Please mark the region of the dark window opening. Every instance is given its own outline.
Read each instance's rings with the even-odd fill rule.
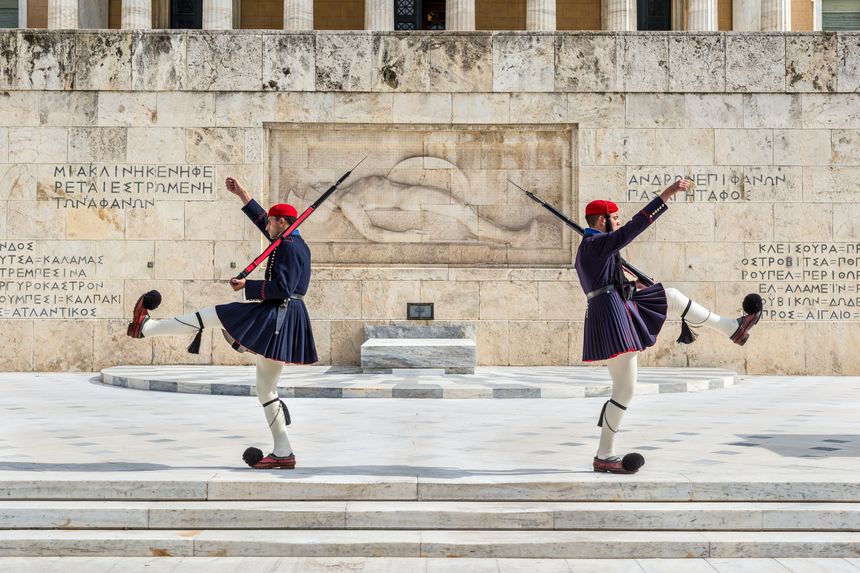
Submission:
[[[637,29],[640,31],[668,31],[672,29],[671,24],[671,0],[637,0]]]
[[[171,0],[171,16],[170,27],[173,29],[202,29],[203,0]]]
[[[395,7],[395,30],[445,30],[445,0],[393,0]]]

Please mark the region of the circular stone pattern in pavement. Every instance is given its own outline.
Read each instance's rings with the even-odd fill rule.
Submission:
[[[311,398],[442,398],[477,399],[534,398],[577,398],[607,396],[611,395],[611,382],[605,367],[478,367],[474,374],[446,374],[441,370],[395,370],[387,374],[367,374],[356,368],[329,366],[285,367],[277,386],[280,397]],[[103,384],[140,390],[187,393],[247,396],[255,395],[255,370],[253,366],[118,366],[101,370],[100,380]],[[735,385],[738,374],[729,370],[714,368],[640,368],[636,393],[640,395],[707,391]]]

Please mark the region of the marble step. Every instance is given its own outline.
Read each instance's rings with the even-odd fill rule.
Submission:
[[[648,502],[678,501],[717,502],[852,502],[860,500],[860,477],[846,477],[844,481],[784,480],[746,479],[742,476],[719,476],[703,479],[693,479],[680,474],[649,474],[633,476],[615,476],[590,472],[572,472],[543,480],[532,476],[477,476],[454,479],[432,477],[433,468],[427,468],[428,476],[339,475],[319,474],[318,467],[284,472],[223,471],[202,478],[146,479],[134,474],[103,475],[97,478],[85,473],[75,476],[30,476],[26,479],[0,479],[0,500],[80,500],[251,501],[263,499],[281,501],[562,501],[612,502],[623,501]]]
[[[49,556],[78,555],[131,557],[135,556],[290,557],[453,557],[480,558],[687,558],[856,557],[860,551],[860,533],[832,532],[744,532],[610,531],[435,531],[410,530],[390,531],[355,530],[347,531],[303,530],[112,530],[108,531],[0,530],[0,556]]]
[[[303,529],[530,530],[678,530],[701,531],[725,530],[772,531],[860,531],[860,503],[729,503],[529,502],[242,502],[0,501],[0,529]]]

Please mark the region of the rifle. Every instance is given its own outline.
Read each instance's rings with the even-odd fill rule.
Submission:
[[[295,230],[335,191],[342,182],[348,178],[351,174],[367,157],[367,155],[350,170],[343,175],[320,196],[313,204],[303,211],[291,225],[276,237],[272,241],[269,246],[234,278],[237,279],[243,279],[252,272],[277,248],[284,238],[288,236]]]
[[[581,235],[584,236],[585,232],[581,226],[551,205],[543,201],[531,192],[525,189],[509,179],[510,183],[522,191],[533,200],[541,205]],[[638,281],[647,286],[651,286],[655,284],[654,279],[632,265],[622,258],[621,259],[622,268],[636,277]]]

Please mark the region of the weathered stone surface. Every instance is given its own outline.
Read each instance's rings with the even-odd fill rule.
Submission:
[[[181,128],[141,128],[129,127],[127,134],[127,147],[128,161],[132,163],[180,163],[185,161],[186,153],[186,141],[185,130]]]
[[[421,281],[421,301],[412,302],[434,302],[434,312],[436,320],[446,320],[479,319],[480,298],[479,291],[480,283],[475,281]]]
[[[420,281],[362,281],[361,315],[363,318],[378,319],[406,319],[407,302],[420,302]]]
[[[618,78],[617,85],[618,89],[630,92],[663,92],[668,89],[669,71],[668,37],[661,34],[654,33],[645,35],[627,35],[618,37]]]
[[[184,228],[185,240],[215,240],[227,238],[238,238],[242,236],[242,227],[247,217],[233,203],[206,201],[188,201],[184,206],[185,217]]]
[[[773,157],[773,134],[771,130],[761,129],[752,129],[730,130],[716,129],[715,134],[715,159],[717,165],[767,165],[772,163]]]
[[[124,163],[126,158],[126,128],[70,128],[68,150],[70,162],[79,163]]]
[[[516,35],[500,33],[493,36],[493,90],[499,92],[515,91],[530,92],[550,92],[554,90],[555,82],[555,58],[554,39],[552,35],[520,34]]]
[[[831,144],[831,130],[797,129],[775,129],[774,134],[774,145],[773,162],[778,165],[829,165],[832,159]]]
[[[97,124],[103,126],[126,126],[143,127],[155,124],[157,117],[157,98],[156,93],[114,92],[101,92],[98,97],[97,116]]]
[[[261,127],[263,123],[275,121],[277,94],[269,93],[228,93],[214,93],[215,113],[215,125],[221,127]]]
[[[185,89],[187,78],[187,36],[185,32],[179,31],[168,32],[164,31],[141,31],[134,34],[132,46],[132,59],[131,68],[133,89],[138,90],[167,91]]]
[[[860,35],[848,33],[837,33],[837,87],[839,92],[855,92],[860,91]]]
[[[444,368],[447,373],[473,373],[477,362],[477,348],[474,340],[467,338],[370,338],[361,345],[361,365],[363,369],[370,370],[401,368]]]
[[[798,237],[797,230],[804,228],[815,228],[824,236],[833,236],[836,241],[836,233],[834,229],[838,221],[843,220],[836,214],[844,208],[841,204],[835,207],[831,205],[817,205],[813,208],[803,203],[773,204],[773,241],[797,241]]]
[[[569,358],[569,326],[567,321],[541,321],[530,320],[526,321],[510,321],[511,332],[515,333],[515,343],[510,345],[510,358],[509,362],[510,366],[541,365],[567,365]]]
[[[186,158],[189,163],[213,163],[218,164],[241,163],[244,158],[244,132],[236,128],[200,128],[200,129],[187,129],[187,147]]]
[[[581,165],[621,165],[654,164],[655,130],[651,129],[581,129],[580,134],[580,155]]]
[[[685,100],[683,94],[639,94],[633,93],[626,96],[626,127],[637,128],[657,127],[680,128],[685,126]]]
[[[840,204],[837,208],[833,210],[833,240],[840,241],[854,242],[860,234],[860,205],[848,203],[849,204]]]
[[[363,341],[363,329],[366,322],[349,320],[342,321],[336,320],[331,322],[331,361],[333,365],[353,365],[360,364],[360,348]]]
[[[813,341],[829,340],[829,344],[805,344],[806,371],[813,372],[828,372],[836,375],[853,373],[860,371],[860,354],[854,350],[860,342],[856,324],[835,322],[819,323],[811,322],[806,324],[806,341]]]
[[[93,33],[81,33],[76,36],[76,54],[75,61],[76,67],[75,88],[79,90],[127,90],[131,88],[132,72],[132,35],[126,32],[109,32],[103,30]]]
[[[488,33],[473,33],[465,35],[448,34],[430,37],[430,90],[436,92],[490,92],[493,88],[493,51],[492,36]]]
[[[18,64],[17,60],[18,46],[18,33],[13,29],[0,32],[0,89],[13,89],[17,87],[18,79]]]
[[[480,319],[530,319],[538,314],[538,301],[531,291],[529,282],[521,281],[486,281],[481,284]]]
[[[243,90],[262,85],[262,34],[236,31],[226,32],[203,32],[188,32],[187,45],[187,88],[194,90],[211,90],[218,91]]]
[[[67,90],[74,88],[75,70],[75,33],[55,31],[26,31],[18,34],[18,85],[20,89]]]
[[[669,81],[668,90],[674,92],[722,92],[725,88],[726,63],[725,58],[725,36],[721,34],[687,34],[673,35],[669,37]]]
[[[555,94],[517,93],[511,95],[510,106],[511,118],[514,123],[561,123],[565,121],[568,114],[567,105],[568,101],[565,94]]]
[[[509,364],[509,336],[508,321],[481,320],[477,325],[478,364],[483,365],[494,364],[505,365]]]
[[[832,149],[832,161],[834,164],[855,165],[860,165],[860,130],[834,130],[830,131],[831,135]]]
[[[7,200],[36,200],[36,165],[22,163],[24,164],[8,164],[0,165],[0,201]]]
[[[215,125],[215,94],[211,93],[187,92],[160,92],[156,94],[157,112],[157,126],[162,127],[207,127]]]
[[[856,187],[856,182],[860,176],[860,167],[854,166],[839,166],[827,167],[812,166],[803,168],[803,199],[808,202],[819,203],[833,202],[838,203],[851,203],[860,201],[860,189]]]
[[[296,123],[301,122],[330,122],[334,120],[335,94],[331,93],[303,92],[294,92],[277,94],[276,107],[276,121]]]
[[[318,91],[370,91],[371,85],[371,75],[372,36],[368,33],[355,33],[337,34],[316,34],[316,75],[315,86]]]
[[[36,371],[92,371],[93,355],[93,343],[94,321],[76,320],[48,320],[39,322],[40,328],[34,329],[33,338],[33,366]],[[56,340],[63,340],[63,352],[57,352]]]
[[[625,113],[626,97],[622,94],[615,94],[569,93],[568,98],[568,121],[576,124],[580,127],[594,127],[617,128],[625,127]]]
[[[315,45],[314,36],[309,34],[267,34],[263,36],[262,61],[263,68],[262,77],[262,89],[276,91],[313,91],[315,83]]]
[[[98,94],[94,92],[79,92],[48,92],[41,94],[39,105],[41,125],[50,126],[84,126],[96,124]]]
[[[757,241],[764,242],[773,240],[774,226],[774,206],[768,203],[752,204],[720,204],[715,211],[716,218],[715,240],[719,242],[742,241]]]
[[[127,239],[148,240],[180,240],[184,238],[184,210],[172,202],[164,201],[157,201],[154,206],[147,209],[137,209],[129,210],[126,214],[126,235]]]
[[[474,325],[466,323],[456,323],[452,324],[440,323],[431,323],[420,321],[415,322],[406,320],[407,321],[397,321],[390,324],[365,326],[363,339],[368,340],[374,338],[443,339],[466,338],[474,340],[476,336]]]
[[[68,130],[64,128],[10,128],[8,133],[9,137],[9,161],[15,163],[62,163],[68,161]]]
[[[39,119],[38,92],[4,91],[0,93],[0,113],[5,127],[20,126],[35,126],[39,125]]]
[[[655,133],[655,160],[658,165],[674,163],[682,165],[714,165],[714,129],[657,129]]]
[[[451,94],[431,93],[409,93],[405,94],[393,94],[392,99],[392,118],[395,123],[439,123],[446,124],[451,123],[452,111],[452,99]]]
[[[72,239],[101,241],[105,240],[120,240],[124,238],[125,224],[124,212],[116,209],[88,209],[67,209],[66,214],[66,239]]]
[[[34,350],[34,321],[4,319],[5,352],[0,353],[0,368],[4,371],[29,371],[33,370]]]
[[[456,123],[509,123],[511,118],[511,95],[506,93],[454,93],[452,97],[452,121]]]
[[[835,33],[825,33],[807,36],[786,36],[786,78],[785,89],[789,92],[836,92],[837,80],[836,64],[837,48],[837,38]]]
[[[853,93],[849,94],[802,94],[802,127],[807,128],[832,128],[836,129],[849,128],[860,128],[860,93]]]
[[[170,241],[155,241],[155,261],[154,272],[155,278],[166,279],[211,279],[213,275],[213,243],[208,241],[185,241],[178,243]]]
[[[786,94],[743,94],[743,126],[747,128],[796,128],[801,126],[802,116],[802,107],[801,96]]]
[[[617,87],[616,78],[616,36],[608,34],[558,34],[555,39],[556,61],[556,72],[555,89],[559,91],[576,92],[604,92],[615,91]]]
[[[686,127],[692,127],[734,128],[743,126],[743,95],[739,94],[687,94],[684,99],[686,115]],[[751,127],[762,127],[760,126],[747,126]]]
[[[425,92],[430,90],[431,74],[430,75],[431,40],[429,36],[406,33],[393,35],[373,35],[372,40],[372,53],[371,90],[386,92],[392,91],[401,92]]]
[[[786,56],[784,35],[766,34],[758,33],[754,34],[733,34],[726,37],[726,90],[734,92],[774,92],[781,93],[785,91],[785,66]]]

